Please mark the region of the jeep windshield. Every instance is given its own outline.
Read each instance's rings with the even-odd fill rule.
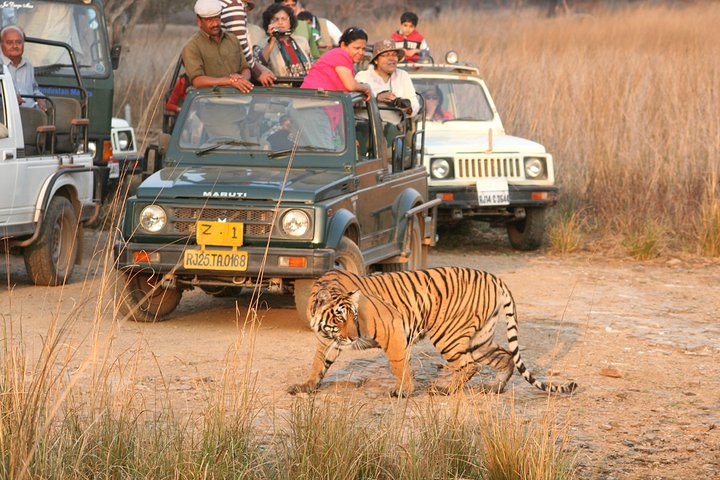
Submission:
[[[484,91],[480,83],[470,80],[439,78],[424,78],[413,76],[413,83],[417,92],[421,94],[425,100],[426,116],[426,121],[492,121],[493,113]]]
[[[0,26],[19,25],[24,31],[26,36],[47,39],[67,43],[73,48],[83,77],[108,77],[110,70],[110,59],[106,57],[108,51],[107,42],[101,23],[100,14],[95,6],[86,4],[75,4],[67,2],[32,0],[19,0],[15,2],[0,2]],[[27,43],[25,53],[35,68],[37,74],[54,74],[74,76],[69,55],[65,50],[37,44]]]
[[[271,159],[285,157],[294,150],[296,154],[333,155],[345,151],[346,146],[344,112],[342,102],[336,98],[322,98],[306,95],[279,94],[276,89],[272,93],[234,94],[198,94],[185,109],[186,114],[182,115],[176,128],[179,132],[178,145],[182,150],[191,151],[198,156],[208,157],[214,154],[241,153],[260,153]]]

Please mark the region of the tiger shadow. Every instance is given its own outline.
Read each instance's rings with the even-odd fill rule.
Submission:
[[[541,380],[557,384],[562,384],[581,374],[563,367],[563,360],[578,341],[580,334],[578,323],[544,318],[534,318],[525,321],[521,326],[520,335],[520,351],[525,364],[533,374]],[[390,370],[387,358],[380,349],[368,351],[363,357],[336,363],[336,368],[329,371],[319,388],[325,391],[333,391],[337,393],[350,392],[361,389],[369,397],[386,397],[395,385],[395,379]],[[446,384],[455,372],[447,367],[447,363],[429,340],[424,340],[413,346],[410,360],[415,382],[415,396],[429,394],[435,384]],[[533,387],[525,381],[516,369],[513,376],[506,386],[505,391],[514,390],[516,398],[546,397],[547,393]],[[496,372],[492,367],[479,366],[478,372],[465,386],[465,391],[483,392],[483,384],[491,383]],[[507,339],[504,327],[495,332],[495,339],[503,348],[507,348]]]

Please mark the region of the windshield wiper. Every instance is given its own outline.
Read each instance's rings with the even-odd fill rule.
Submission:
[[[199,156],[206,154],[219,148],[223,146],[257,146],[261,145],[257,143],[238,140],[226,140],[198,150],[194,153]]]
[[[326,147],[322,147],[306,145],[297,146],[297,151],[308,152],[308,151],[315,152],[333,152],[336,150],[334,148]],[[293,149],[287,149],[285,150],[281,150],[268,154],[268,158],[279,158],[287,156],[293,153]]]
[[[63,68],[72,68],[73,66],[72,64],[54,63],[53,64],[43,65],[34,68],[36,71],[42,74],[49,73],[53,73]],[[91,65],[78,64],[77,66],[79,69],[86,68],[90,68]]]

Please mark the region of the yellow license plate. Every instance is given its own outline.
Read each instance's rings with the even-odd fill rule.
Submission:
[[[239,251],[215,250],[197,249],[199,250],[185,250],[184,255],[184,268],[189,269],[223,270],[226,271],[245,271],[248,267],[248,253]]]
[[[208,245],[215,246],[228,246],[233,247],[242,246],[243,242],[243,237],[244,227],[243,223],[237,222],[199,221],[198,221],[196,224],[196,243],[204,246]]]

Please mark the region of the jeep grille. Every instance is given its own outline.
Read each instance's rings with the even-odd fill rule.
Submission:
[[[525,178],[521,167],[522,163],[521,158],[494,158],[490,157],[472,158],[461,158],[456,158],[456,178]]]
[[[233,222],[244,222],[244,236],[247,238],[268,238],[272,229],[273,210],[251,209],[242,210],[238,209],[216,208],[172,207],[169,212],[172,225],[176,233],[183,235],[194,235],[196,228],[196,220],[216,221],[221,219]]]

